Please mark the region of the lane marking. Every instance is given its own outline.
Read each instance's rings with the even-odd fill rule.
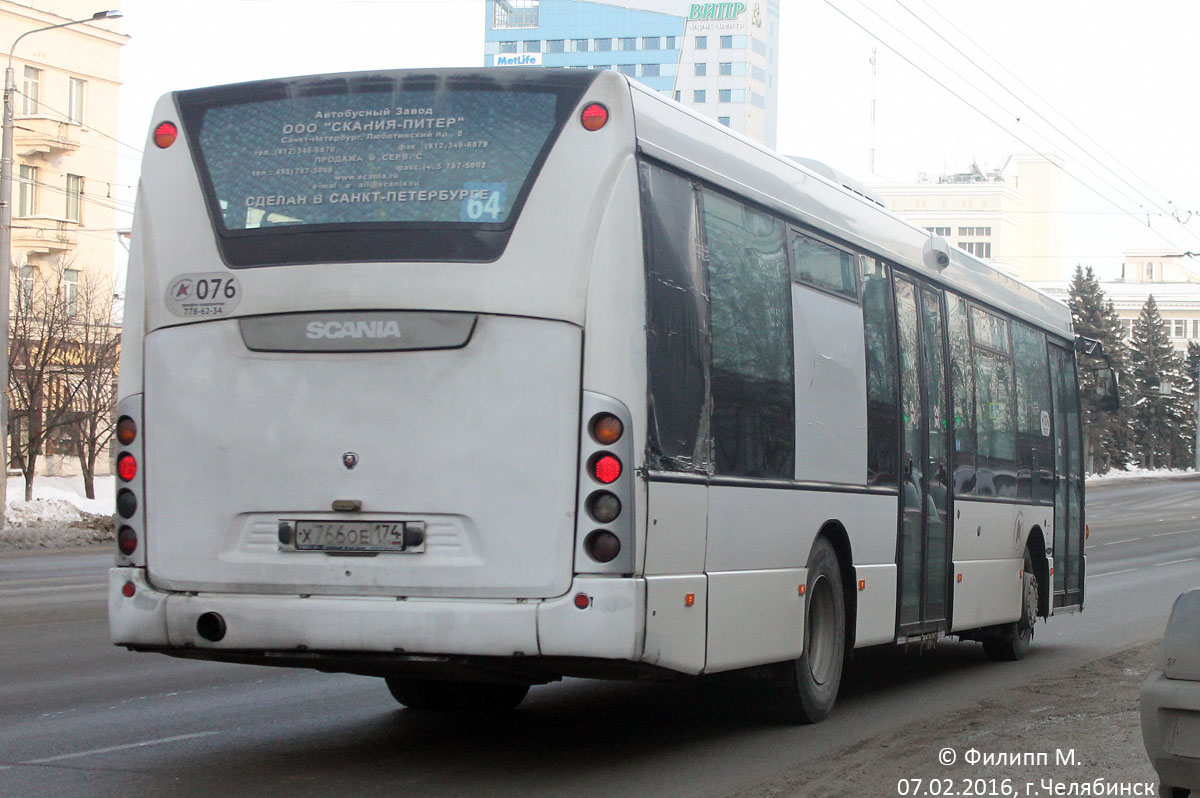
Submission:
[[[1160,563],[1156,563],[1153,567],[1160,567],[1194,561],[1200,558],[1194,557],[1164,562]]]
[[[195,733],[102,748],[39,759],[25,761],[19,764],[26,765],[32,765],[45,764],[64,760],[130,749],[150,746],[216,735],[218,731],[208,731]]]
[[[0,596],[34,593],[66,591],[73,590],[82,592],[85,591],[107,590],[107,583],[87,583],[78,585],[53,586],[10,589],[0,589]]]
[[[1184,530],[1174,532],[1160,533],[1154,534],[1149,537],[1153,538],[1167,536],[1172,536],[1176,535],[1193,533],[1195,530]]]
[[[1093,579],[1108,576],[1132,572],[1138,570],[1133,568],[1115,571],[1089,575],[1089,577]]]
[[[1139,537],[1137,538],[1119,540],[1101,544],[1103,546],[1107,546],[1139,541],[1144,538]]]

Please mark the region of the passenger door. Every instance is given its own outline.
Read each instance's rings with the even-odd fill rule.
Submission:
[[[950,552],[948,478],[950,463],[949,399],[946,376],[946,345],[941,292],[927,285],[898,277],[895,283],[901,375],[901,408],[902,448],[901,471],[901,532],[898,555],[899,579],[898,635],[905,636],[947,629]]]
[[[1083,605],[1085,564],[1084,545],[1082,442],[1081,420],[1076,365],[1073,353],[1063,347],[1050,345],[1052,399],[1054,408],[1054,483],[1053,608],[1075,608]]]

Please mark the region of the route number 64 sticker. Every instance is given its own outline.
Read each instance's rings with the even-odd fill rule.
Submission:
[[[237,307],[241,298],[241,288],[236,278],[226,272],[184,274],[178,277],[169,285],[165,299],[167,307],[175,316],[194,319],[222,317],[229,314]]]

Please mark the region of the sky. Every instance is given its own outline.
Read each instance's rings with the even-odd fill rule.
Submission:
[[[865,182],[911,182],[920,172],[932,176],[966,170],[977,160],[996,169],[1014,152],[1036,152],[1063,158],[1063,236],[1058,257],[1064,280],[1076,264],[1093,265],[1103,277],[1116,277],[1125,249],[1162,247],[1200,252],[1200,160],[1194,152],[1200,109],[1191,93],[1195,80],[1194,38],[1200,27],[1200,4],[1186,0],[1144,0],[1138,4],[1045,0],[781,0],[779,151],[823,161]],[[128,143],[118,171],[131,208],[139,167],[137,152],[145,140],[157,98],[172,90],[282,76],[367,69],[482,65],[485,0],[118,0],[124,16],[116,27],[132,37],[121,53],[121,141]],[[875,170],[871,171],[873,97]]]

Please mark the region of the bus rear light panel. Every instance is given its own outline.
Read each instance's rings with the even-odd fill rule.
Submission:
[[[114,440],[117,471],[115,504],[116,510],[114,518],[117,542],[117,565],[145,566],[146,561],[144,469],[144,428],[142,422],[142,395],[124,398],[116,408],[117,424]]]
[[[590,574],[632,574],[634,559],[634,521],[632,480],[633,440],[627,407],[613,398],[590,392],[584,392],[580,446],[580,462],[576,538],[575,572]]]

